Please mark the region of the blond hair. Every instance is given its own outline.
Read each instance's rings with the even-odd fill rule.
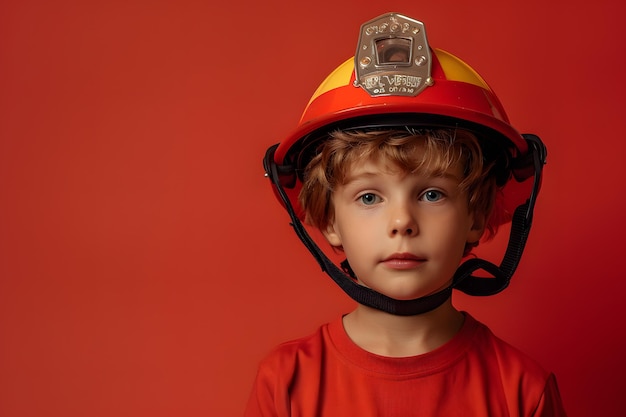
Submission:
[[[344,184],[350,171],[356,163],[368,160],[375,162],[383,161],[407,173],[427,171],[432,175],[444,174],[451,166],[461,163],[463,168],[463,177],[459,185],[460,190],[467,193],[469,212],[483,215],[487,226],[486,237],[492,237],[495,231],[488,220],[493,210],[497,189],[495,175],[490,175],[491,164],[485,162],[479,142],[475,135],[467,131],[458,129],[414,130],[401,130],[369,131],[334,131],[319,147],[317,153],[306,166],[303,177],[303,186],[298,199],[306,214],[305,222],[323,231],[333,221],[334,213],[332,202],[332,192],[339,185]],[[466,253],[479,243],[475,242],[466,246]]]

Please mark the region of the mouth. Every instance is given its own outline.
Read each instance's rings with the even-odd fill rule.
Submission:
[[[389,268],[399,270],[404,270],[416,268],[426,262],[426,259],[410,253],[394,253],[380,262]]]

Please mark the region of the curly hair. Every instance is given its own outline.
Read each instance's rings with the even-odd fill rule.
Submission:
[[[403,129],[405,130],[363,131],[336,131],[329,134],[328,138],[320,143],[316,154],[307,165],[304,171],[303,186],[299,195],[299,200],[306,213],[305,222],[323,231],[334,220],[334,209],[332,203],[332,192],[339,185],[344,184],[351,170],[356,163],[366,160],[389,163],[406,173],[427,172],[431,175],[443,174],[452,166],[462,163],[464,175],[459,185],[461,191],[466,192],[468,197],[468,208],[470,212],[484,215],[486,225],[490,225],[489,218],[493,211],[496,194],[498,190],[495,176],[492,172],[492,163],[485,161],[479,141],[473,133],[458,129]],[[487,226],[485,237],[491,238],[496,232],[492,226]],[[465,247],[466,255],[479,242],[471,242]]]

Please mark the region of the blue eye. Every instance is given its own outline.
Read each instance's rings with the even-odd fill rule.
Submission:
[[[442,192],[435,190],[428,190],[423,194],[421,198],[426,201],[430,202],[434,202],[438,201],[444,197]]]
[[[365,193],[359,197],[360,202],[364,204],[365,205],[372,205],[378,202],[380,198],[376,195],[372,193]]]

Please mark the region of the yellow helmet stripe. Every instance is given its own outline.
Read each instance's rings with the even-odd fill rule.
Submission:
[[[349,84],[354,71],[354,58],[351,57],[333,71],[319,86],[309,101],[308,105],[318,97],[324,93],[333,89],[345,86]]]
[[[481,76],[466,63],[455,56],[447,52],[440,49],[433,49],[447,80],[464,82],[475,85],[484,89],[491,91],[491,89]],[[319,96],[333,89],[349,85],[354,71],[354,57],[351,57],[335,69],[319,86],[310,99],[307,107]]]
[[[481,76],[466,63],[455,56],[447,52],[440,49],[434,49],[433,51],[437,57],[447,80],[464,82],[475,85],[484,89],[491,91],[491,89]]]

